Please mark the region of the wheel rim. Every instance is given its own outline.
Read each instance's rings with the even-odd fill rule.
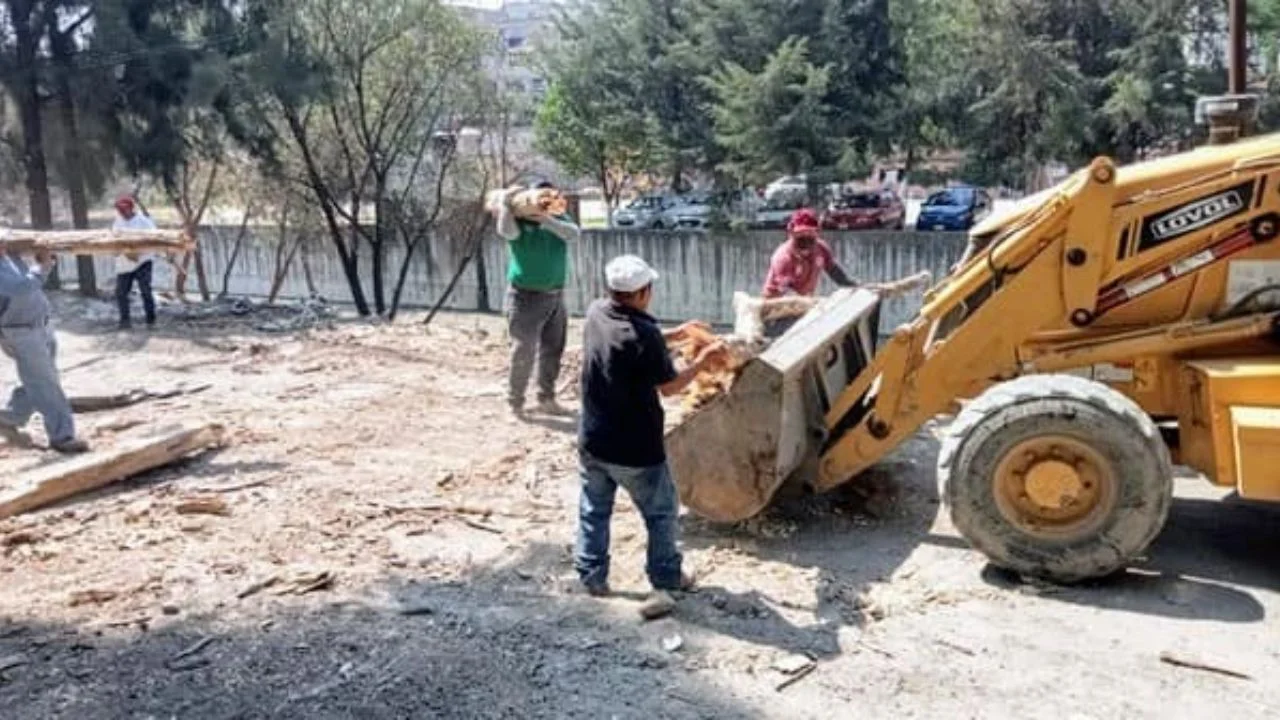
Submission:
[[[1006,520],[1027,533],[1043,539],[1069,540],[1093,533],[1114,508],[1118,494],[1118,477],[1112,464],[1099,452],[1083,441],[1063,434],[1028,439],[1012,448],[997,466],[993,482],[997,507]]]

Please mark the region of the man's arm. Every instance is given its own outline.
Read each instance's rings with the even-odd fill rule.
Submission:
[[[571,221],[565,220],[550,216],[540,218],[538,222],[545,228],[557,236],[566,243],[575,243],[580,240],[581,232],[579,227]]]
[[[689,386],[699,373],[706,368],[709,363],[725,350],[724,343],[717,342],[704,348],[695,360],[677,374],[672,380],[659,386],[659,392],[664,396],[672,396],[680,393]]]
[[[850,277],[842,267],[836,261],[832,261],[827,264],[826,269],[827,274],[835,284],[841,287],[856,287],[859,283]]]
[[[514,241],[520,236],[520,230],[511,205],[511,201],[520,188],[511,188],[504,195],[499,205],[497,213],[497,232],[499,236],[508,241]]]
[[[0,297],[16,297],[42,288],[47,267],[52,264],[52,256],[46,252],[42,251],[36,255],[34,264],[27,267],[26,273],[0,272]],[[0,249],[0,258],[4,258],[6,253]],[[20,267],[14,263],[13,268]]]

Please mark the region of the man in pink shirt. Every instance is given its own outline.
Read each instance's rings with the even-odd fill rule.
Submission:
[[[819,223],[817,216],[811,209],[801,208],[794,213],[788,224],[788,240],[777,249],[772,256],[763,292],[765,298],[776,298],[791,294],[811,297],[817,289],[821,274],[824,270],[834,283],[842,287],[851,287],[857,285],[835,260],[830,246],[818,237]]]

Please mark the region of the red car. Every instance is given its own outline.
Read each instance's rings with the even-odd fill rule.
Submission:
[[[882,229],[902,230],[905,226],[906,209],[903,203],[894,192],[887,190],[848,194],[831,203],[822,220],[823,229],[832,230],[859,230]]]

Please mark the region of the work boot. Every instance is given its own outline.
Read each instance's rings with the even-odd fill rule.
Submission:
[[[51,443],[50,447],[57,452],[66,455],[82,454],[88,452],[90,448],[89,444],[85,440],[78,438],[72,438],[72,439]]]
[[[572,415],[572,412],[564,408],[554,399],[547,399],[538,401],[537,411],[542,414],[552,416],[567,416]]]
[[[586,591],[590,596],[600,598],[609,596],[611,591],[607,583],[606,584],[590,585],[584,585]]]
[[[656,590],[672,592],[693,592],[696,588],[696,578],[692,573],[682,572],[679,582],[677,586],[654,586]]]

